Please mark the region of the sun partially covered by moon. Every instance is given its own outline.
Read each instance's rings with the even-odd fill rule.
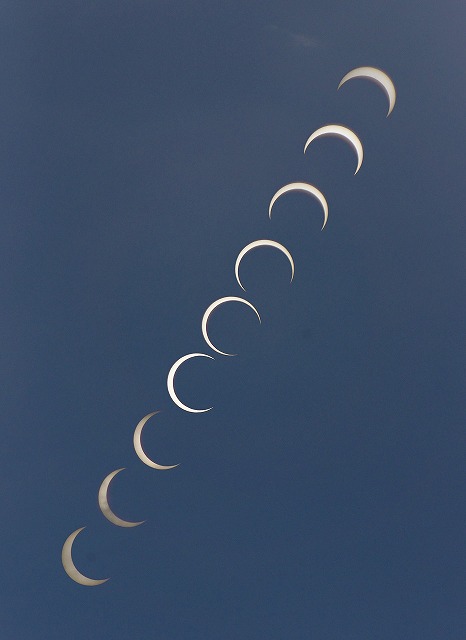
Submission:
[[[62,561],[63,567],[68,576],[77,583],[86,586],[97,586],[106,582],[109,578],[98,580],[89,578],[79,572],[74,563],[72,557],[72,547],[75,540],[79,533],[85,529],[85,527],[81,527],[76,530],[66,539],[62,549]]]
[[[359,67],[352,70],[343,77],[338,86],[338,89],[349,80],[355,78],[366,78],[375,82],[385,91],[389,101],[389,106],[387,116],[388,117],[394,108],[396,100],[396,91],[392,80],[385,72],[377,68],[367,66],[365,67]]]
[[[168,392],[172,400],[177,406],[185,411],[192,413],[199,413],[206,412],[212,409],[212,407],[204,409],[195,409],[188,406],[179,399],[176,393],[174,384],[175,376],[180,366],[189,359],[197,357],[202,357],[214,359],[212,356],[201,353],[191,353],[179,358],[172,366],[167,377],[167,386]]]
[[[110,507],[108,501],[108,492],[110,484],[114,477],[119,473],[125,469],[123,467],[112,472],[105,477],[100,487],[98,494],[98,501],[102,514],[113,524],[122,527],[135,527],[141,525],[145,521],[134,522],[123,520],[114,513]]]
[[[346,141],[352,146],[356,153],[358,162],[357,163],[355,174],[359,171],[363,161],[363,149],[361,141],[355,133],[347,127],[337,124],[331,124],[322,127],[314,131],[307,140],[304,147],[304,154],[312,141],[322,136],[335,136],[341,138]]]
[[[156,411],[148,414],[139,421],[135,429],[133,437],[133,442],[135,451],[141,461],[148,466],[155,469],[162,470],[169,470],[175,468],[180,465],[179,464],[167,466],[159,464],[149,458],[143,449],[141,441],[142,431],[148,420],[153,416],[161,412],[160,411]]]
[[[292,282],[294,275],[294,261],[289,251],[281,244],[275,241],[263,239],[261,240],[257,240],[250,243],[241,250],[236,260],[235,267],[235,274],[237,281],[241,288],[245,291],[245,289],[241,282],[239,275],[239,266],[244,256],[252,250],[259,247],[272,247],[281,251],[289,260],[291,267],[291,277],[290,282]]]
[[[232,356],[237,355],[224,352],[213,345],[208,335],[208,331],[207,329],[210,316],[215,309],[221,305],[228,302],[238,302],[247,305],[254,311],[258,318],[261,324],[261,319],[258,311],[252,304],[243,298],[232,296],[227,296],[214,301],[206,310],[203,316],[201,326],[203,336],[209,347],[218,353],[225,356]]]
[[[358,136],[349,128],[340,124],[329,124],[316,129],[308,138],[304,146],[304,154],[313,141],[322,136],[336,136],[348,142],[355,151],[357,158],[356,174],[363,163],[363,146]],[[393,110],[396,99],[396,92],[392,80],[385,72],[373,67],[358,67],[347,73],[339,83],[338,89],[349,80],[356,78],[367,78],[379,84],[386,92],[389,102],[388,116]],[[65,573],[76,583],[86,586],[96,586],[105,583],[109,578],[99,580],[90,578],[78,571],[72,559],[72,547],[76,538],[86,527],[81,527],[68,536],[62,548],[62,562]],[[324,216],[322,230],[327,225],[329,210],[326,198],[318,188],[306,182],[291,182],[281,187],[272,197],[269,204],[269,219],[272,219],[272,210],[278,199],[290,192],[303,192],[315,198],[321,205]],[[175,389],[175,377],[180,367],[189,360],[200,357],[215,360],[213,356],[193,351],[176,360],[169,370],[167,377],[167,389],[169,397],[177,407],[189,413],[202,413],[210,411],[212,407],[198,409],[189,406],[180,400]],[[108,474],[102,482],[98,492],[98,505],[103,516],[114,525],[125,528],[135,528],[145,521],[134,522],[123,519],[115,514],[109,505],[108,494],[111,481],[125,468],[122,467]],[[255,306],[246,299],[236,296],[225,296],[216,300],[207,307],[201,322],[201,331],[206,344],[216,353],[225,356],[236,355],[221,350],[213,344],[208,332],[208,326],[211,315],[221,305],[231,302],[240,303],[250,308],[256,315],[261,325],[261,317]],[[242,260],[250,251],[262,247],[275,248],[286,256],[291,267],[291,283],[294,277],[295,267],[293,257],[286,247],[274,240],[261,239],[249,243],[241,250],[236,259],[234,271],[238,285],[245,291],[239,272]],[[133,436],[134,449],[140,461],[151,468],[159,470],[168,470],[173,469],[179,465],[163,465],[152,460],[144,450],[141,442],[142,432],[147,422],[161,411],[154,411],[147,414],[137,423]]]
[[[269,205],[269,218],[272,219],[272,208],[278,198],[287,193],[295,191],[307,193],[317,199],[320,203],[324,212],[324,221],[321,230],[323,230],[328,220],[328,213],[329,211],[327,201],[322,192],[314,186],[310,184],[301,182],[295,182],[283,186],[273,196]]]

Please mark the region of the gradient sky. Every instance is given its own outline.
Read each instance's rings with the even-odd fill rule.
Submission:
[[[0,4],[0,157],[3,435],[1,478],[4,520],[0,552],[3,575],[1,630],[5,640],[112,639],[211,640],[463,640],[466,627],[464,373],[464,204],[465,4],[414,0],[228,2],[8,0]],[[166,376],[173,361],[190,352],[212,353],[200,334],[202,313],[218,296],[243,295],[259,309],[263,325],[241,304],[219,308],[210,325],[213,343],[239,357],[191,360],[177,375],[177,390],[185,403],[214,410],[193,416],[177,408],[167,395]],[[350,127],[361,137],[366,157],[356,177],[353,150],[341,140],[322,137],[303,154],[304,141],[315,129],[333,121]],[[369,81],[353,80],[336,92],[342,75],[363,64],[382,68],[394,79],[398,103],[388,119],[385,93]],[[323,189],[330,207],[328,226],[321,233],[322,211],[315,200],[295,193],[276,203],[272,222],[266,214],[274,191],[290,181],[308,181]],[[80,572],[110,581],[94,589],[77,585],[62,571],[61,548],[69,533],[85,525],[72,553]],[[283,243],[293,255],[297,270],[290,286],[287,259],[275,250],[255,250],[242,263],[243,294],[234,277],[235,257],[246,244],[264,237]],[[147,522],[133,530],[114,527],[99,512],[96,493],[105,475],[126,466],[113,482],[109,501],[119,517]],[[135,455],[131,440],[136,424],[147,412],[163,410],[146,426],[143,443],[150,457],[180,467],[163,473],[144,466]]]

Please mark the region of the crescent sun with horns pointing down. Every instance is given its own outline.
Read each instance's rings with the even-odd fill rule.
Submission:
[[[340,82],[337,91],[345,83],[349,80],[355,78],[365,78],[373,81],[379,85],[385,92],[389,101],[389,109],[388,107],[387,118],[394,108],[396,100],[396,90],[393,82],[387,74],[381,70],[374,67],[359,67],[352,70],[345,75]]]
[[[358,161],[355,175],[359,170],[363,161],[363,149],[361,141],[353,131],[346,127],[338,124],[331,124],[322,127],[313,132],[306,142],[304,148],[304,154],[311,142],[317,138],[323,136],[334,136],[339,137],[348,142],[352,146],[356,153]]]

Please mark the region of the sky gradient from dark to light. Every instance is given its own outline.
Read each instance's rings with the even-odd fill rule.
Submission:
[[[463,640],[466,626],[464,339],[465,297],[464,126],[466,8],[461,2],[335,1],[212,2],[7,0],[0,5],[0,154],[3,440],[0,474],[3,499],[1,637],[7,640],[161,639],[172,640]],[[387,119],[387,95],[373,82],[355,78],[336,91],[339,81],[352,68],[371,65],[387,72],[397,86],[397,104]],[[355,152],[341,138],[316,139],[303,155],[304,142],[315,129],[330,123],[343,124],[357,133],[364,147],[364,162],[355,176]],[[322,209],[315,199],[296,192],[280,198],[269,221],[269,199],[285,183],[308,182],[323,190],[329,205],[329,221],[322,232]],[[259,310],[262,324],[246,306],[232,303],[216,309],[208,327],[213,344],[237,357],[216,355],[203,340],[200,321],[207,306],[222,296],[243,296]],[[61,549],[70,532],[85,526],[72,548],[75,564],[86,577],[111,579],[96,588],[77,585],[62,570]],[[167,371],[178,358],[193,351],[216,356],[187,361],[176,377],[176,390],[186,405],[213,410],[193,415],[173,405],[166,388]],[[110,486],[109,503],[119,517],[145,523],[135,528],[115,527],[101,515],[96,496],[106,474],[123,467]],[[296,269],[292,284],[286,256],[271,248],[255,249],[241,261],[242,292],[234,277],[235,258],[245,245],[262,237],[282,243],[292,254]],[[133,430],[143,415],[159,410],[144,428],[143,445],[150,458],[178,468],[160,472],[142,464],[133,448]]]

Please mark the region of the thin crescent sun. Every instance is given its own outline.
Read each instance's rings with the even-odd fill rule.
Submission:
[[[310,144],[310,143],[318,137],[332,135],[342,138],[352,145],[356,153],[358,161],[357,167],[355,173],[356,174],[359,170],[363,161],[363,149],[361,141],[353,131],[344,126],[336,124],[331,124],[322,127],[313,132],[306,142],[304,148],[304,154]]]
[[[153,416],[161,412],[160,411],[156,411],[146,415],[145,417],[140,420],[135,429],[133,439],[134,448],[136,453],[142,462],[148,466],[155,469],[162,470],[167,470],[172,469],[178,466],[178,464],[169,466],[161,465],[150,459],[146,454],[142,446],[141,439],[142,431],[147,421]]]
[[[72,559],[72,547],[75,539],[81,531],[85,530],[85,527],[81,527],[69,535],[64,544],[62,550],[62,561],[63,567],[68,576],[77,583],[86,586],[97,586],[106,582],[109,578],[98,580],[89,578],[78,571]]]
[[[213,350],[222,355],[229,356],[233,356],[238,354],[232,354],[221,351],[213,345],[208,336],[207,327],[210,315],[219,306],[227,302],[240,302],[250,307],[256,314],[261,324],[261,318],[256,308],[249,302],[245,299],[233,296],[226,296],[228,297],[223,297],[213,302],[206,310],[202,319],[201,327],[203,336],[206,342]]]
[[[134,527],[143,523],[145,521],[135,522],[127,521],[120,518],[113,512],[109,505],[107,496],[110,483],[114,477],[124,469],[123,467],[112,472],[105,477],[100,487],[98,494],[98,500],[99,506],[104,516],[112,523],[121,527]]]
[[[314,186],[310,184],[301,182],[296,182],[285,185],[276,192],[272,198],[269,207],[269,217],[271,220],[272,214],[272,208],[277,199],[285,193],[293,191],[301,191],[313,196],[320,202],[324,212],[324,221],[321,230],[323,230],[328,220],[328,204],[322,192]]]
[[[167,377],[167,388],[170,396],[174,403],[180,408],[188,412],[195,413],[207,412],[213,408],[211,407],[204,409],[194,409],[186,405],[180,401],[175,391],[174,384],[175,375],[179,367],[187,360],[196,357],[204,357],[214,359],[212,356],[201,353],[191,353],[179,358],[171,367]]]
[[[393,82],[389,76],[382,70],[374,67],[359,67],[350,71],[343,77],[338,86],[338,89],[346,82],[351,79],[360,77],[372,80],[380,86],[385,92],[389,101],[389,109],[388,107],[387,118],[394,108],[396,100],[396,90]]]
[[[291,277],[290,282],[292,282],[294,275],[294,262],[292,257],[289,251],[281,244],[275,241],[263,239],[264,240],[257,240],[252,242],[243,248],[239,254],[236,260],[235,267],[235,273],[237,281],[241,288],[245,291],[245,289],[242,284],[240,280],[239,273],[239,268],[242,258],[250,251],[255,248],[263,246],[268,246],[276,248],[283,252],[287,257],[290,263],[291,267]]]

